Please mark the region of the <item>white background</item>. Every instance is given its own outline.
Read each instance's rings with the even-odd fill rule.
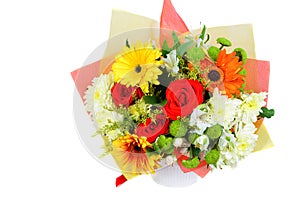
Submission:
[[[265,123],[275,144],[274,148],[252,154],[235,169],[219,171],[209,174],[203,179],[199,179],[198,183],[189,187],[180,189],[168,188],[155,184],[149,176],[141,176],[130,181],[118,188],[114,187],[115,179],[120,174],[103,166],[90,156],[81,144],[74,123],[72,111],[74,85],[70,75],[71,71],[81,66],[88,55],[100,44],[108,38],[111,8],[118,8],[159,20],[163,0],[144,1],[124,0],[95,1],[90,0],[80,1],[73,0],[29,1],[0,1],[0,85],[1,93],[0,114],[1,118],[0,127],[0,199],[116,199],[159,199],[163,198],[178,199],[281,199],[299,199],[299,132],[299,87],[299,30],[298,26],[299,12],[295,1],[252,1],[230,0],[225,1],[173,0],[175,8],[189,27],[197,28],[200,20],[210,27],[246,23],[253,23],[257,58],[271,61],[271,74],[268,106],[276,109],[276,116]]]

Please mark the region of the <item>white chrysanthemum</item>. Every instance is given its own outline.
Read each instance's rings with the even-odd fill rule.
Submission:
[[[267,93],[265,92],[260,92],[262,93],[257,93],[245,94],[241,95],[242,100],[243,98],[243,103],[241,106],[241,111],[242,113],[241,120],[246,123],[251,122],[256,122],[257,120],[257,116],[258,116],[260,112],[262,107],[266,105],[265,98],[267,97]]]
[[[224,166],[228,166],[235,167],[238,161],[242,159],[253,151],[255,147],[258,136],[255,134],[256,128],[253,122],[257,121],[257,117],[262,108],[267,103],[263,100],[266,98],[266,93],[262,92],[263,93],[242,94],[240,99],[233,98],[229,98],[219,93],[218,89],[215,89],[212,97],[207,104],[210,108],[209,112],[212,116],[212,120],[216,123],[222,125],[224,129],[222,135],[219,139],[218,144],[218,149],[220,152],[220,156],[216,166],[212,165],[211,168],[223,168]],[[235,134],[231,133],[231,128],[234,127]]]
[[[254,149],[256,145],[256,142],[258,138],[258,135],[255,134],[256,128],[254,124],[253,123],[249,123],[238,129],[236,133],[237,142],[236,145],[237,151],[237,155],[241,158],[243,158],[251,153]]]
[[[95,86],[94,93],[94,112],[98,112],[100,110],[104,107],[108,108],[106,109],[110,109],[113,107],[113,103],[111,93],[111,89],[114,83],[113,78],[113,74],[111,73],[107,74],[101,74],[99,77]]]
[[[200,135],[202,135],[205,130],[209,127],[213,126],[215,124],[212,119],[212,115],[209,113],[209,109],[206,105],[202,104],[194,109],[190,117],[190,121],[189,123],[192,128],[192,132],[194,132]]]
[[[236,139],[232,133],[228,132],[223,132],[222,136],[220,138],[218,143],[218,147],[220,152],[220,156],[218,161],[216,165],[217,165],[218,168],[222,168],[226,166],[236,167],[234,166],[236,166],[239,159],[236,152]],[[213,164],[211,167],[214,168]]]
[[[225,110],[225,119],[224,128],[228,130],[236,123],[234,121],[237,115],[239,108],[240,104],[241,106],[242,101],[238,99],[229,99],[226,101]]]
[[[176,54],[176,50],[172,50],[168,55],[167,53],[167,58],[162,58],[163,62],[164,60],[165,66],[166,68],[169,73],[171,73],[171,75],[176,75],[178,73],[179,69],[178,65],[179,61],[179,59],[178,59]]]
[[[246,124],[242,125],[240,125],[244,123],[240,122],[239,125],[241,126],[238,131],[235,132],[236,137],[230,132],[223,132],[222,136],[220,138],[218,144],[218,148],[220,152],[220,157],[217,163],[217,167],[220,168],[227,166],[235,167],[236,166],[238,161],[242,159],[248,155],[254,150],[258,136],[255,133],[256,129],[253,123]]]
[[[92,119],[94,120],[94,96],[95,88],[97,84],[98,78],[94,78],[92,81],[92,84],[88,86],[87,91],[86,89],[84,97],[85,101],[84,102],[86,110],[88,111]]]
[[[85,102],[87,111],[89,112],[94,122],[96,127],[100,132],[104,130],[105,126],[110,125],[108,124],[118,122],[123,120],[123,116],[113,110],[114,105],[112,99],[111,93],[111,89],[114,83],[113,78],[113,73],[107,74],[102,74],[97,78],[93,79],[91,87],[89,85],[85,95]],[[120,134],[120,130],[116,128],[117,129],[107,131],[107,136],[112,140],[116,138]]]
[[[230,99],[226,96],[219,93],[218,89],[217,87],[214,91],[213,96],[210,100],[209,103],[211,106],[212,119],[218,124],[223,125],[224,129],[228,130],[233,126],[233,122],[236,116],[238,107],[241,105],[242,101],[238,99]]]
[[[196,147],[200,149],[202,151],[206,151],[209,145],[209,139],[207,135],[202,135],[198,137],[193,143],[195,146]]]
[[[94,78],[92,81],[92,85],[89,85],[86,92],[84,97],[85,99],[85,103],[87,111],[91,113],[90,114],[92,117],[94,121],[95,119],[95,114],[101,109],[105,106],[109,108],[111,108],[112,103],[111,105],[112,100],[111,93],[110,91],[113,85],[113,75],[114,74],[111,73],[107,74],[101,74],[98,78]],[[108,104],[106,106],[106,101]]]

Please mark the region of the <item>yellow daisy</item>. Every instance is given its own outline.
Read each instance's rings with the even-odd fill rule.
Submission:
[[[115,61],[112,66],[112,70],[114,75],[114,81],[123,84],[127,86],[140,86],[144,92],[147,92],[148,82],[158,85],[159,84],[158,77],[162,72],[158,67],[164,62],[161,60],[156,60],[160,58],[161,54],[160,50],[152,47],[154,46],[149,42],[144,43],[138,42],[136,44],[130,47],[125,47],[121,54],[115,57]]]

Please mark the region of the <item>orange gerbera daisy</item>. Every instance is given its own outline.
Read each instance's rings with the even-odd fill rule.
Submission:
[[[217,67],[221,69],[223,71],[224,75],[224,79],[223,81],[227,97],[232,97],[232,95],[236,95],[240,94],[240,89],[244,83],[244,76],[240,73],[243,68],[242,67],[242,61],[239,61],[239,57],[237,57],[235,52],[229,53],[231,54],[226,54],[226,49],[222,49],[218,55],[216,63]]]
[[[148,142],[146,137],[139,137],[135,134],[131,134],[127,132],[125,136],[121,136],[112,143],[113,149],[112,156],[113,154],[114,158],[122,171],[124,176],[128,179],[135,176],[135,175],[153,173],[155,172],[155,169],[159,167],[158,163],[160,156],[155,154],[147,156],[146,149],[153,146]]]

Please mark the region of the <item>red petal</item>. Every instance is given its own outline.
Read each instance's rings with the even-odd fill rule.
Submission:
[[[123,174],[117,178],[116,179],[116,187],[117,187],[122,184],[126,182],[127,180]]]

